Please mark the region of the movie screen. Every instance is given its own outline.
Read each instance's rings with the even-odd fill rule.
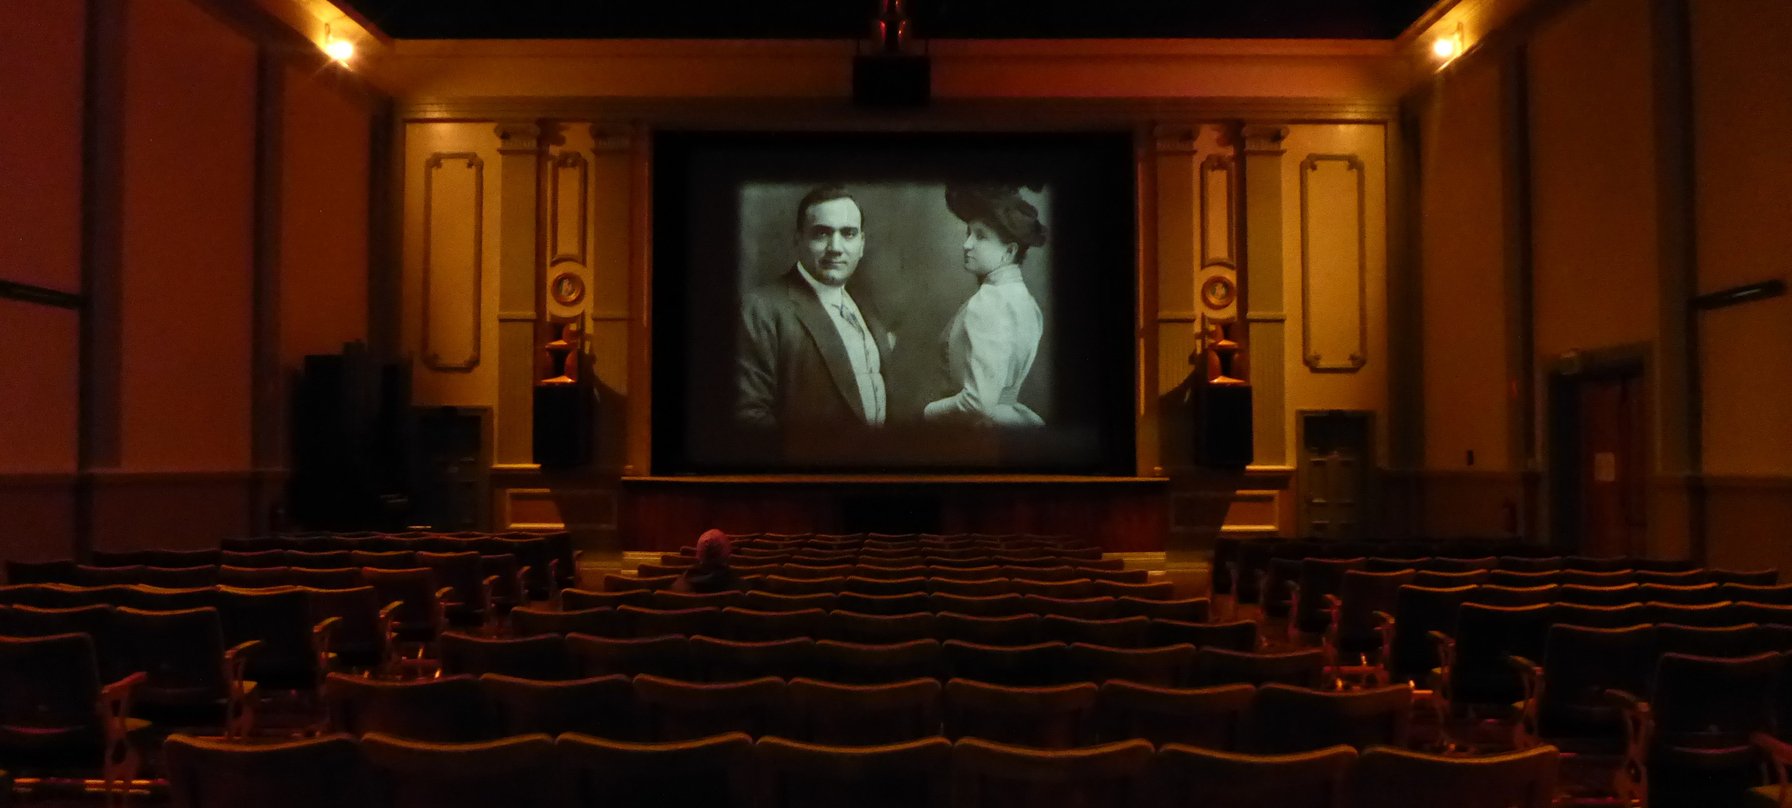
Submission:
[[[1130,135],[791,135],[664,133],[654,140],[654,462],[656,473],[851,472],[911,471],[1131,474],[1136,256]]]

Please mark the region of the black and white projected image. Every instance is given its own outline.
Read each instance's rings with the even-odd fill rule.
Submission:
[[[885,183],[752,183],[740,188],[742,298],[734,416],[745,427],[763,429],[929,425],[994,429],[1044,427],[1050,361],[1038,362],[1049,323],[1040,299],[1050,300],[1049,188],[995,183]]]
[[[656,136],[653,266],[654,466],[667,473],[938,471],[1120,473],[1130,470],[1133,391],[1132,328],[1135,252],[1130,134],[849,134],[679,133]]]

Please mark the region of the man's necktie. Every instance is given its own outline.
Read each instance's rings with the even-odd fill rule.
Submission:
[[[882,422],[884,405],[881,387],[881,376],[874,367],[877,356],[877,347],[856,313],[843,302],[836,306],[843,320],[857,331],[860,337],[860,346],[865,359],[865,368],[874,376],[871,380],[873,387],[877,412],[867,414],[870,421],[875,424]]]
[[[851,325],[863,335],[865,330],[857,315],[843,303],[837,305],[838,310],[844,320]]]

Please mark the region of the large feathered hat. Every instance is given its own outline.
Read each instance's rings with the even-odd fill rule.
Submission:
[[[984,221],[1006,241],[1037,248],[1045,243],[1046,227],[1039,221],[1037,209],[1019,195],[1020,186],[995,184],[967,184],[963,185],[948,185],[945,192],[946,205],[952,213],[965,222]],[[1027,186],[1033,192],[1041,191],[1039,187]]]

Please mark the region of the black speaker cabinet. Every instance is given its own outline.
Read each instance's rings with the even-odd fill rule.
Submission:
[[[1225,386],[1203,386],[1197,388],[1195,435],[1196,439],[1195,456],[1198,464],[1212,468],[1242,469],[1253,461],[1253,428],[1251,387],[1245,385]]]
[[[930,59],[925,55],[882,54],[855,56],[853,78],[854,102],[860,106],[882,108],[914,108],[926,106],[930,102],[931,80]]]
[[[591,393],[583,384],[539,384],[534,387],[533,458],[536,463],[546,468],[569,468],[585,465],[591,458],[594,409]]]

